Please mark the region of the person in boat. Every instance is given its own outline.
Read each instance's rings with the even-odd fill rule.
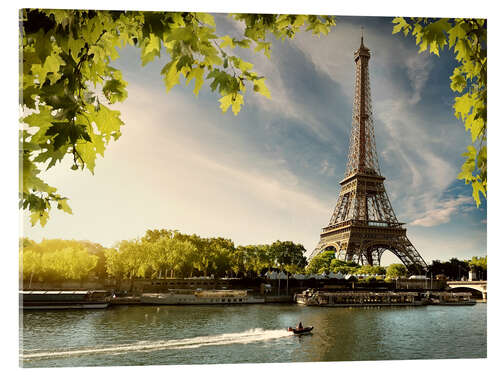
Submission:
[[[299,322],[299,323],[296,328],[299,330],[302,330],[303,328],[302,322]]]

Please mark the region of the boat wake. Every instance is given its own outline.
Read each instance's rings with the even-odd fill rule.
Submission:
[[[265,330],[258,328],[242,332],[231,333],[209,336],[201,336],[192,338],[160,341],[143,341],[131,344],[85,348],[81,348],[61,351],[25,351],[20,356],[20,360],[29,360],[46,359],[62,357],[69,357],[85,355],[105,354],[116,355],[132,352],[144,352],[164,350],[172,350],[198,348],[208,346],[239,344],[245,344],[263,341],[278,339],[293,335],[293,332],[288,332],[284,329],[276,330]]]

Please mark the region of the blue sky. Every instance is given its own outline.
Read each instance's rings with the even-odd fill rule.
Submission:
[[[391,18],[369,17],[338,17],[337,25],[329,36],[318,38],[302,33],[294,41],[274,42],[271,59],[240,50],[242,57],[254,63],[256,70],[266,76],[272,96],[270,100],[248,92],[245,105],[238,116],[220,111],[217,95],[205,86],[196,99],[190,86],[181,85],[166,93],[160,71],[167,57],[141,68],[139,50],[127,47],[113,66],[122,69],[129,86],[129,98],[118,106],[125,124],[121,138],[109,146],[103,159],[98,161],[94,177],[87,172],[71,172],[69,164],[47,171],[45,178],[69,198],[74,214],[54,213],[45,228],[32,228],[24,219],[24,235],[34,239],[59,237],[91,240],[109,246],[118,240],[139,237],[149,228],[167,228],[208,236],[223,236],[233,239],[236,244],[269,243],[279,239],[300,242],[311,252],[319,240],[320,229],[328,223],[339,192],[339,182],[343,176],[349,141],[354,83],[353,52],[359,47],[360,27],[364,27],[365,45],[371,49],[370,74],[374,123],[379,161],[390,199],[399,220],[407,224],[409,238],[427,262],[437,259],[462,258],[486,254],[486,205],[476,210],[469,187],[456,179],[469,138],[462,124],[454,117],[452,107],[454,96],[448,85],[454,65],[453,56],[445,51],[440,57],[418,52],[413,39],[392,34]],[[219,13],[216,17],[218,35],[241,33],[241,26]],[[381,259],[384,264],[396,261],[388,254]]]

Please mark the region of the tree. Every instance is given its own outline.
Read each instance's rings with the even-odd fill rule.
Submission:
[[[260,276],[264,270],[270,270],[273,264],[272,262],[272,258],[270,250],[270,245],[264,244],[266,245],[257,245],[256,248],[256,259],[255,272]]]
[[[364,265],[355,270],[354,274],[363,275],[385,275],[386,271],[384,267],[378,266]]]
[[[238,246],[232,253],[230,256],[230,268],[232,272],[234,272],[235,276],[237,276],[241,273],[246,273],[247,267],[247,248],[242,246]]]
[[[270,247],[269,251],[273,259],[275,264],[279,270],[284,270],[288,272],[296,272],[300,269],[304,268],[306,264],[306,259],[303,255],[306,251],[302,244],[296,244],[291,241],[285,241],[283,242],[278,240],[273,243]]]
[[[306,272],[310,274],[317,274],[322,273],[329,272],[331,267],[331,263],[335,260],[336,253],[332,250],[327,250],[317,255],[311,259],[306,268]],[[337,261],[340,262],[342,261]]]
[[[447,45],[449,49],[453,48],[457,65],[451,77],[450,89],[462,95],[455,98],[454,110],[455,116],[463,121],[466,129],[470,134],[472,143],[467,147],[467,151],[462,154],[466,159],[457,178],[472,186],[472,195],[478,207],[481,203],[480,191],[486,200],[487,184],[487,59],[487,23],[485,19],[466,19],[462,18],[450,19],[406,18],[398,17],[393,20],[394,26],[393,33],[403,32],[406,37],[410,32],[416,39],[416,44],[420,46],[419,52],[428,50],[439,57],[439,52]]]
[[[30,280],[30,285],[33,279],[40,281],[83,280],[89,277],[96,268],[98,261],[98,256],[91,253],[86,246],[88,244],[84,241],[54,239],[50,240],[44,240],[38,243],[31,241],[23,241],[24,245],[20,255],[22,276],[23,280]]]
[[[33,277],[42,271],[42,254],[33,251],[27,250],[28,251],[23,251],[20,257],[22,260],[20,263],[20,273],[23,280],[29,280],[29,286],[30,288],[32,283]]]
[[[357,270],[361,267],[360,265],[354,262],[350,261],[343,261],[336,259],[332,259],[330,265],[330,272],[339,273],[346,275],[347,274],[356,274]]]
[[[314,35],[327,34],[335,24],[334,18],[330,16],[251,14],[231,14],[231,18],[243,26],[244,34],[242,38],[217,35],[215,20],[209,13],[167,12],[24,9],[20,11],[20,83],[22,112],[20,138],[20,207],[29,210],[31,223],[45,225],[53,206],[68,213],[72,212],[68,204],[68,198],[58,193],[56,188],[47,184],[40,176],[42,167],[51,168],[68,156],[73,160],[72,170],[87,168],[93,174],[98,154],[102,156],[109,142],[120,137],[123,124],[119,112],[109,106],[127,98],[126,84],[120,71],[109,64],[119,56],[118,49],[128,45],[140,48],[143,66],[164,53],[170,58],[161,71],[167,91],[181,82],[181,75],[187,84],[194,80],[194,95],[198,94],[205,81],[210,81],[210,88],[220,95],[220,107],[224,113],[231,107],[233,113],[237,115],[244,103],[244,94],[248,88],[266,97],[271,97],[264,78],[253,70],[253,65],[240,58],[232,51],[237,48],[250,48],[269,57],[271,50],[270,34],[280,40],[291,39],[304,28]]]
[[[480,269],[484,271],[488,270],[487,269],[487,256],[481,257],[479,257],[473,256],[471,260],[468,262],[471,268]]]
[[[133,289],[133,283],[136,278],[145,276],[145,272],[148,266],[147,259],[147,254],[144,246],[141,246],[141,242],[138,240],[122,240],[118,245],[118,251],[121,265],[123,266],[123,270],[126,277],[132,280],[131,289]]]
[[[487,278],[487,256],[482,257],[478,257],[474,256],[468,263],[471,270],[473,270],[478,274],[477,276],[482,280],[486,280]]]
[[[108,275],[115,278],[115,280],[119,281],[125,277],[126,272],[126,268],[125,263],[123,258],[117,249],[112,248],[110,249],[106,249],[105,253],[106,265],[106,271]]]
[[[386,269],[386,277],[394,279],[394,278],[403,277],[407,276],[407,271],[406,267],[402,264],[390,264]]]

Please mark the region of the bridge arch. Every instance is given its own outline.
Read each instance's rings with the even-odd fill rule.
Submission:
[[[461,291],[470,292],[477,295],[481,294],[483,300],[487,300],[487,286],[486,282],[482,283],[466,282],[448,282],[447,284],[451,292],[452,291],[460,292]]]
[[[450,289],[450,291],[455,292],[467,292],[471,293],[473,298],[486,299],[485,296],[485,292],[482,291],[477,288],[471,287],[455,287]]]

